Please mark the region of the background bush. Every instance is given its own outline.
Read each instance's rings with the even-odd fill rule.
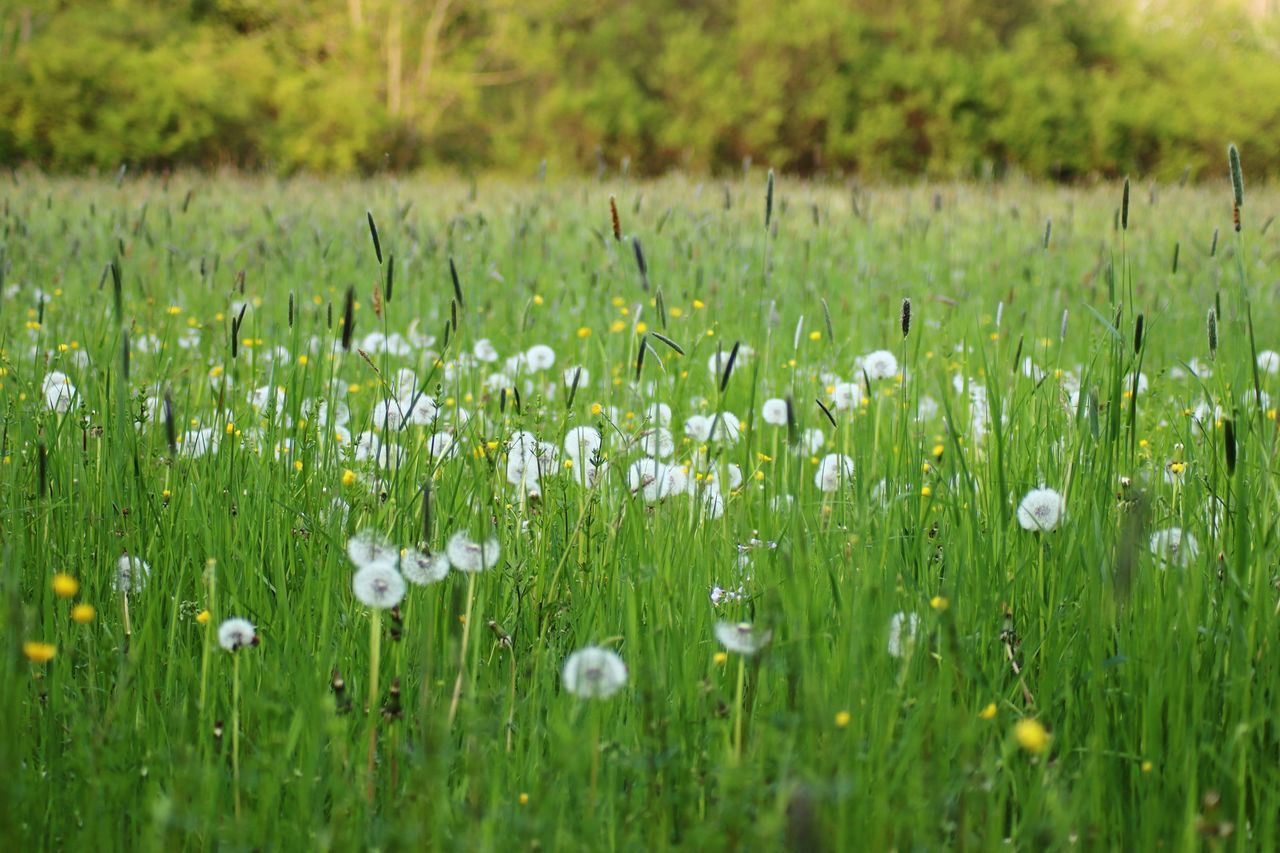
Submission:
[[[628,159],[636,172],[737,168],[746,156],[790,172],[965,177],[1009,170],[1062,179],[1137,172],[1166,177],[1220,172],[1224,139],[1238,141],[1255,176],[1280,167],[1280,28],[1274,19],[1180,1],[1152,4],[1141,14],[1105,0],[921,0],[917,2],[794,0],[680,2],[676,0],[527,0],[519,4],[438,0],[98,0],[13,6],[0,13],[0,160],[60,170],[197,165],[347,173],[446,165],[466,169],[530,170],[545,158],[555,167],[580,171]]]

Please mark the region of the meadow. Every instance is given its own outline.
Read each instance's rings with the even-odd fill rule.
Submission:
[[[1280,606],[1276,410],[1278,384],[1276,193],[1251,187],[1236,212],[1225,160],[1220,183],[1055,186],[1016,182],[878,187],[778,179],[757,170],[725,180],[328,180],[186,174],[69,179],[18,171],[5,178],[0,251],[0,562],[0,825],[19,849],[992,849],[1274,849],[1280,845]]]

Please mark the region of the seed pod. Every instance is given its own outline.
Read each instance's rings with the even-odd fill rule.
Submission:
[[[379,236],[377,228],[371,211],[367,209],[367,218],[377,260],[381,266],[383,259]]]

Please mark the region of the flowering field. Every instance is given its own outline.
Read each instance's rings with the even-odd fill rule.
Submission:
[[[6,179],[0,243],[0,399],[3,405],[0,538],[0,822],[17,847],[32,848],[794,849],[1045,847],[1275,849],[1280,843],[1280,619],[1276,395],[1280,395],[1275,194],[1149,184],[1071,190],[1013,184],[879,189],[794,183],[754,174],[728,182],[350,183],[191,177],[57,180],[20,172]]]

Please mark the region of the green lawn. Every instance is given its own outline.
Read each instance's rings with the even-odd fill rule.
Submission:
[[[1075,190],[1017,183],[876,188],[778,181],[766,227],[766,175],[720,181],[488,183],[271,181],[229,176],[68,180],[21,172],[5,179],[0,250],[0,501],[0,822],[16,849],[802,849],[971,848],[1272,849],[1280,845],[1280,548],[1275,395],[1279,393],[1277,193],[1251,190],[1234,231],[1231,183],[1196,188],[1134,183],[1124,228],[1119,185]],[[1205,318],[1216,305],[1216,352]]]

